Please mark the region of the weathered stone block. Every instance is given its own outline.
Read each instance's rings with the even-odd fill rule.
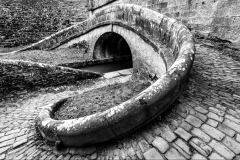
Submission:
[[[220,160],[225,160],[225,158],[216,153],[212,153],[209,157],[210,160],[217,160],[215,159]]]
[[[166,131],[166,130],[160,135],[169,142],[171,142],[177,138],[176,136],[173,132],[169,131]]]
[[[201,129],[206,133],[212,137],[213,138],[220,141],[225,137],[225,134],[224,134],[220,131],[208,125],[204,124],[205,125],[202,125]]]
[[[192,155],[192,152],[189,145],[181,139],[177,139],[175,142],[176,146],[177,145],[185,152],[189,155]]]
[[[217,127],[218,123],[217,121],[210,119],[208,119],[207,124],[213,127]]]
[[[223,117],[220,116],[214,113],[210,112],[207,114],[207,118],[208,117],[217,121],[222,122],[223,122]]]
[[[193,116],[189,115],[186,119],[187,122],[195,127],[200,127],[201,126],[203,122],[199,119]]]
[[[227,136],[223,139],[223,144],[225,145],[230,149],[236,154],[240,154],[240,143],[237,142],[233,139]]]
[[[231,137],[233,137],[234,136],[236,132],[231,129],[225,125],[223,124],[219,124],[218,127],[219,130]]]
[[[187,131],[190,131],[193,127],[189,124],[185,122],[184,121],[181,125],[181,127]]]
[[[191,133],[197,136],[201,139],[205,141],[206,142],[210,142],[210,140],[211,138],[205,133],[199,129],[198,128],[194,128],[191,132],[193,132]]]
[[[214,140],[213,140],[208,144],[213,148],[221,155],[227,159],[234,159],[232,158],[236,155],[234,153],[225,146],[218,142]]]
[[[176,149],[172,148],[170,149],[169,149],[165,155],[167,159],[173,159],[186,160],[186,158],[179,153]]]
[[[223,123],[224,124],[230,128],[238,132],[239,134],[240,132],[240,125],[227,119],[225,119]]]
[[[190,134],[186,131],[180,127],[178,127],[178,129],[174,131],[176,134],[177,134],[186,141],[187,141],[193,136]]]
[[[160,137],[155,137],[157,138],[153,141],[152,145],[153,143],[153,147],[154,145],[161,153],[165,153],[169,148],[168,142],[164,140],[164,139]]]
[[[160,153],[154,148],[153,148],[149,150],[143,154],[145,159],[148,160],[156,159],[163,160],[164,160],[164,159]]]
[[[205,143],[199,139],[195,138],[194,138],[190,141],[190,145],[194,148],[200,153],[206,157],[212,152],[212,148]]]

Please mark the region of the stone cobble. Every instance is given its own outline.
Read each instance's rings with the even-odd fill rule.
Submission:
[[[35,119],[42,106],[67,96],[73,96],[78,90],[71,90],[55,88],[59,92],[38,93],[37,91],[29,94],[34,94],[34,96],[12,102],[7,101],[0,104],[0,109],[4,108],[4,112],[0,112],[0,159],[39,159],[43,160],[54,159],[62,159],[66,160],[79,159],[161,159],[165,160],[178,159],[208,159],[212,160],[221,159],[231,159],[235,160],[239,159],[240,149],[240,78],[240,63],[216,50],[202,46],[198,43],[197,48],[196,58],[187,84],[182,94],[172,105],[169,110],[145,127],[116,141],[79,148],[62,148],[58,151],[53,144],[48,144],[40,137],[38,132],[35,127]]]

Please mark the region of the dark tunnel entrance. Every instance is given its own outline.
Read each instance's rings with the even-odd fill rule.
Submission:
[[[132,62],[132,57],[130,48],[125,39],[120,35],[116,33],[110,32],[103,34],[97,41],[94,48],[93,53],[93,58],[95,61],[99,61],[102,63],[97,65],[91,66],[89,66],[81,69],[88,70],[103,73],[131,68],[133,67]]]
[[[114,33],[105,33],[98,39],[95,45],[94,51],[93,53],[93,57],[94,59],[105,58],[118,57],[122,56],[131,55],[131,52],[129,47],[126,41],[121,35]]]

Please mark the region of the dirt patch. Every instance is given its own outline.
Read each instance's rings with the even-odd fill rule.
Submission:
[[[69,98],[54,114],[54,119],[61,120],[71,119],[78,118],[93,114],[95,113],[104,111],[108,109],[116,106],[126,101],[134,96],[135,96],[145,89],[150,85],[150,83],[145,81],[137,81],[139,82],[133,81],[127,81],[129,82],[122,83],[118,83],[89,91],[86,92],[77,96]]]

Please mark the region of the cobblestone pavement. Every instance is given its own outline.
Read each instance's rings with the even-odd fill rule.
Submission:
[[[57,93],[40,94],[34,97],[16,103],[8,104],[7,108],[4,112],[0,112],[0,159],[59,159],[72,159],[153,159],[208,159],[212,160],[219,159],[229,159],[240,160],[240,62],[234,60],[218,51],[198,45],[197,50],[196,59],[187,86],[182,94],[166,113],[142,129],[136,132],[118,140],[118,141],[80,148],[66,148],[58,150],[52,145],[45,143],[38,134],[35,128],[35,119],[40,110],[42,105],[49,103],[67,95],[74,94],[70,91],[64,91]]]

